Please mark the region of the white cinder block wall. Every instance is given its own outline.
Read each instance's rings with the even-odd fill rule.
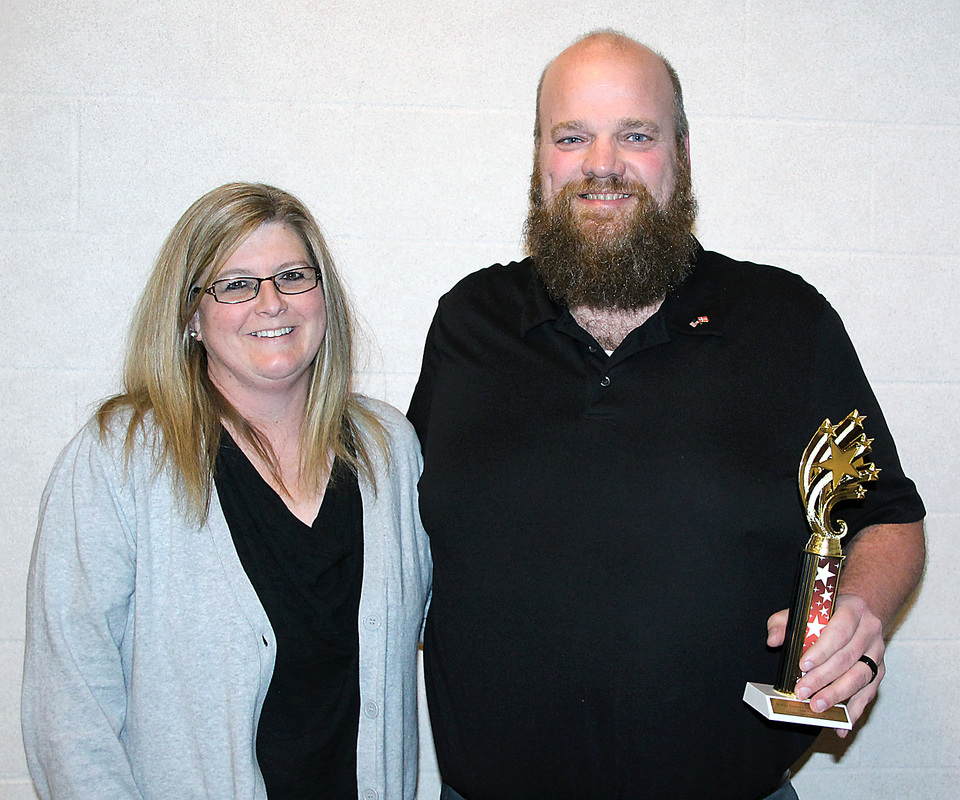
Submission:
[[[887,653],[889,673],[868,724],[844,747],[828,736],[795,780],[802,798],[935,798],[960,796],[960,602],[957,591],[960,515],[957,497],[960,318],[958,218],[960,214],[960,15],[953,0],[776,4],[739,0],[613,4],[591,0],[567,6],[526,1],[258,3],[170,0],[126,4],[94,0],[0,0],[0,284],[7,300],[0,383],[0,798],[33,798],[18,731],[24,583],[41,489],[57,453],[99,398],[115,388],[123,339],[133,303],[165,234],[189,203],[216,184],[237,179],[269,181],[303,196],[324,226],[369,332],[363,386],[404,409],[414,385],[423,338],[439,295],[466,272],[517,256],[529,173],[535,84],[544,62],[581,32],[600,26],[619,27],[668,54],[684,81],[691,124],[694,174],[702,209],[698,232],[706,247],[796,270],[820,288],[841,312],[883,403],[906,466],[927,501],[930,562],[924,585]],[[427,745],[420,797],[434,799],[440,781]]]

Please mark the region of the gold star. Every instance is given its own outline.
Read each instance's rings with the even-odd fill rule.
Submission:
[[[832,474],[832,490],[836,491],[843,481],[845,475],[855,479],[860,479],[859,473],[852,463],[858,456],[857,447],[852,447],[845,451],[838,447],[835,441],[832,437],[829,441],[831,455],[820,463],[821,468],[830,470]]]

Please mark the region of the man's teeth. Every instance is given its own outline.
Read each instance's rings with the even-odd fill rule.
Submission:
[[[293,329],[292,327],[283,327],[285,328],[271,330],[267,330],[255,332],[253,335],[260,338],[273,338],[285,335],[291,333]]]
[[[591,200],[610,201],[629,198],[630,194],[626,193],[588,193],[581,196],[586,199]]]

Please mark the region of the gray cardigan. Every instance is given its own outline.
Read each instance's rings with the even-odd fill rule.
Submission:
[[[185,522],[167,473],[157,474],[149,447],[141,446],[124,475],[121,435],[104,445],[91,421],[63,451],[45,490],[28,582],[22,728],[29,769],[41,798],[266,798],[255,750],[256,726],[275,663],[275,639],[270,623],[239,561],[216,494],[203,528]],[[358,786],[360,800],[407,800],[415,795],[417,761],[417,645],[432,570],[428,543],[419,519],[416,486],[421,466],[419,446],[411,426],[396,409],[375,401],[366,401],[387,427],[390,438],[390,468],[377,459],[377,493],[362,479],[364,559],[359,621],[361,707],[358,740]]]

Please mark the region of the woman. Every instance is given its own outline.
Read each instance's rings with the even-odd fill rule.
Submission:
[[[29,579],[22,726],[30,770],[41,797],[182,798],[413,798],[417,767],[416,652],[432,564],[416,507],[420,452],[412,429],[395,408],[352,394],[351,321],[343,289],[316,222],[297,199],[268,185],[227,184],[203,196],[180,219],[162,249],[132,325],[122,394],[111,398],[63,452],[45,489]]]

